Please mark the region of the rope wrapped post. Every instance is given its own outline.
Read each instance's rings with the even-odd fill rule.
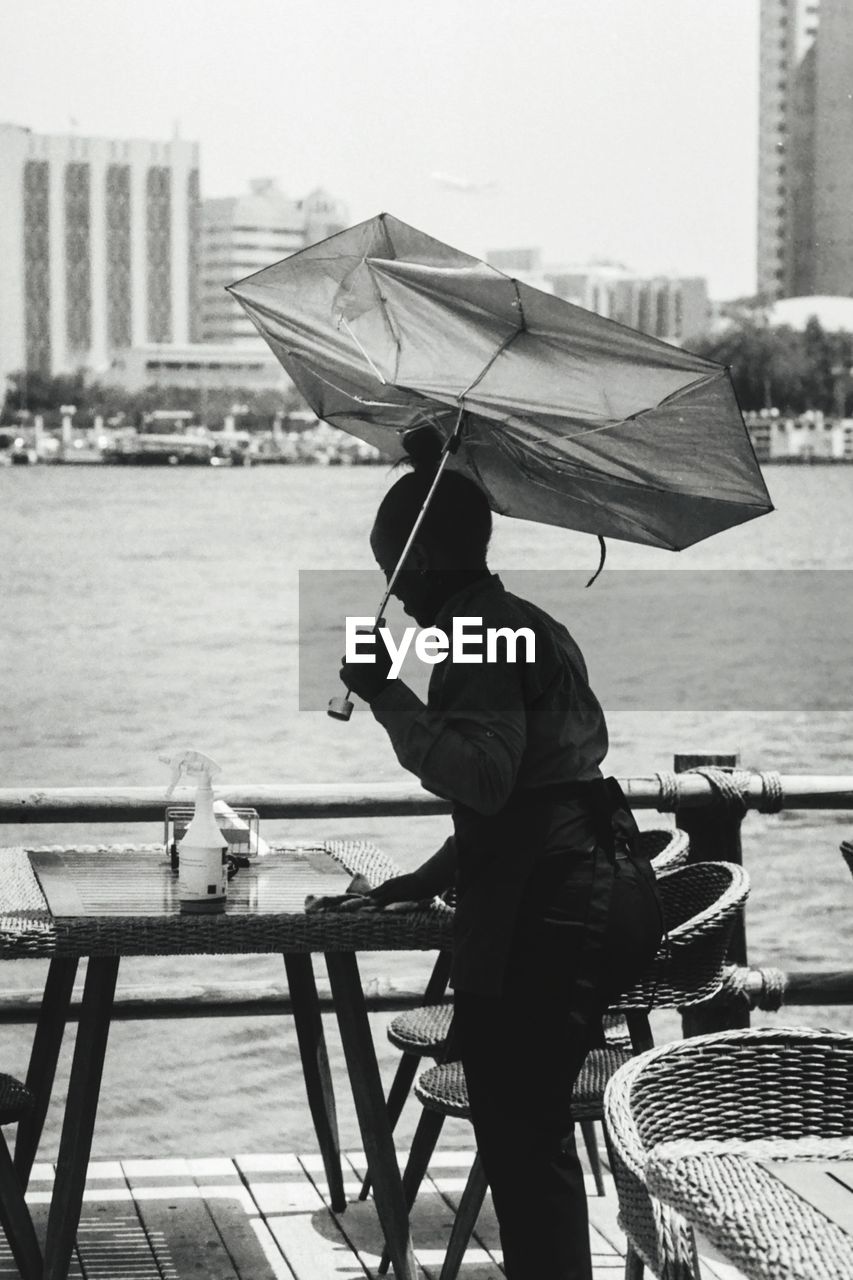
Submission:
[[[716,790],[715,801],[709,806],[676,810],[676,825],[688,834],[690,841],[690,862],[725,861],[742,865],[741,825],[747,809],[735,786]],[[685,1011],[682,1015],[682,1029],[685,1037],[732,1029],[747,1028],[750,1024],[750,1010],[747,1002],[730,1003],[710,1002]],[[740,760],[738,754],[675,754],[674,769],[677,774],[690,770],[708,770],[712,778],[715,770],[736,770]],[[729,964],[743,966],[747,965],[747,953],[745,923],[742,915],[735,924],[728,950]],[[736,773],[731,782],[737,783]]]

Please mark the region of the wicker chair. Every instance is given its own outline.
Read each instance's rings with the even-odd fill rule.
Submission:
[[[0,1220],[19,1271],[24,1280],[41,1280],[43,1269],[41,1253],[30,1214],[25,1202],[23,1191],[4,1137],[0,1132]],[[33,1097],[24,1085],[9,1075],[0,1074],[0,1126],[18,1122],[33,1106]]]
[[[419,1059],[427,1056],[437,1061],[443,1059],[452,1017],[452,1007],[449,1003],[433,1005],[427,997],[425,1005],[398,1015],[387,1028],[388,1040],[403,1053],[386,1100],[392,1130],[396,1125],[414,1081]],[[582,1133],[598,1194],[604,1195],[604,1184],[595,1131],[595,1122],[602,1119],[603,1085],[595,1102],[595,1085],[601,1078],[601,1062],[593,1062],[582,1074],[578,1087],[589,1102],[580,1121]],[[689,854],[689,840],[686,833],[674,828],[644,830],[640,838],[641,851],[651,862],[658,876],[686,864]],[[631,1055],[631,1046],[621,1018],[611,1018],[605,1024],[612,1053],[609,1059],[613,1070]],[[366,1200],[371,1184],[369,1172],[362,1183],[360,1198]],[[448,964],[439,996],[443,995],[449,974]],[[430,981],[432,986],[436,976],[435,971]]]
[[[619,1200],[619,1221],[634,1252],[633,1276],[642,1276],[643,1262],[662,1280],[699,1280],[692,1229],[681,1215],[650,1195],[643,1175],[652,1148],[663,1142],[691,1139],[714,1143],[714,1150],[751,1151],[760,1156],[765,1143],[804,1138],[834,1139],[853,1136],[853,1034],[776,1027],[716,1033],[666,1045],[634,1058],[616,1073],[606,1089],[605,1110],[613,1172]],[[739,1208],[744,1220],[745,1258],[761,1254],[762,1204],[745,1202]],[[781,1255],[781,1241],[767,1242],[768,1275],[818,1275],[807,1262],[808,1241],[802,1268],[772,1270]],[[820,1159],[819,1143],[813,1153]],[[842,1275],[841,1270],[821,1274]]]
[[[748,895],[748,877],[741,867],[723,862],[693,864],[658,878],[658,883],[668,927],[668,937],[649,969],[613,1006],[628,1017],[635,1049],[651,1044],[647,1015],[652,1008],[681,1008],[707,999],[720,989],[730,933]],[[407,1204],[412,1207],[445,1117],[469,1117],[467,1092],[461,1063],[443,1063],[426,1070],[415,1085],[415,1093],[424,1108],[403,1178]],[[600,1116],[605,1088],[610,1077],[630,1058],[630,1051],[618,1045],[590,1051],[572,1096],[572,1112],[578,1122]],[[454,1280],[487,1188],[481,1165],[476,1158],[461,1201],[440,1280]]]

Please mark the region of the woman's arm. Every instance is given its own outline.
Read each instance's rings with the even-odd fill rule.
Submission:
[[[419,901],[436,895],[451,887],[455,880],[457,860],[455,839],[452,835],[433,855],[411,873],[395,877],[372,890],[369,896],[381,906],[400,901]]]
[[[426,788],[486,815],[500,811],[512,792],[526,741],[526,715],[519,672],[506,664],[479,664],[449,671],[439,701],[440,709],[431,709],[403,681],[391,680],[370,702],[372,713],[387,732],[400,764],[418,776]]]
[[[413,874],[422,885],[426,893],[433,895],[438,894],[453,886],[456,877],[457,861],[457,853],[455,837],[451,835],[435,853],[417,868]]]

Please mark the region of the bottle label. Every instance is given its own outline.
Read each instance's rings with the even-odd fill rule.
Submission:
[[[196,900],[200,899],[215,900],[225,898],[227,890],[227,844],[218,849],[206,848],[196,848],[182,844],[179,849],[179,892],[181,899]]]

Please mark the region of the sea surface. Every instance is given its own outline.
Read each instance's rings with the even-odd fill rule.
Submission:
[[[373,570],[367,541],[372,516],[390,478],[383,468],[149,469],[47,466],[0,470],[0,563],[2,707],[0,786],[157,786],[167,779],[159,757],[191,744],[218,759],[228,784],[399,780],[403,775],[383,733],[362,705],[346,725],[298,707],[299,570]],[[725,666],[680,683],[669,704],[659,691],[649,704],[615,696],[609,709],[611,773],[647,775],[671,767],[676,751],[738,752],[743,765],[789,773],[853,774],[853,683],[843,637],[853,562],[853,466],[767,469],[775,512],[679,554],[612,543],[603,576],[586,595],[576,571],[593,572],[599,551],[592,537],[498,518],[490,561],[499,572],[542,570],[536,602],[576,624],[596,686],[595,608],[630,570],[667,572],[664,591],[636,591],[623,627],[634,643],[627,684],[643,689],[643,654],[671,653],[676,604],[699,583],[721,583],[690,611],[710,620],[727,608],[727,593],[738,574],[751,573],[765,625],[784,581],[788,599],[769,631],[743,627],[752,640],[725,653],[734,688],[755,687],[756,698],[726,696]],[[95,1155],[211,1154],[312,1147],[291,1021],[266,1018],[119,1023],[112,1027],[94,1147]],[[747,923],[751,961],[786,968],[850,968],[853,958],[853,881],[837,849],[841,839],[853,837],[851,813],[750,814],[743,827],[744,860],[754,883]],[[316,823],[267,823],[266,838],[335,835],[372,838],[407,868],[431,852],[447,833],[447,818]],[[281,961],[267,957],[124,961],[120,986],[283,980]],[[2,845],[158,839],[158,826],[0,828]],[[428,975],[430,956],[364,957],[364,981],[420,987]],[[833,584],[815,630],[791,633],[791,594],[803,583],[803,614],[813,615],[813,582]],[[25,1073],[32,1027],[3,1027],[0,1069]],[[339,1087],[343,1141],[358,1143],[332,1019],[326,1024]],[[45,972],[41,962],[4,964],[7,989],[39,989]],[[788,1021],[852,1027],[851,1009],[787,1010]],[[390,1075],[396,1058],[385,1048],[384,1017],[373,1021],[384,1071]],[[364,613],[375,607],[382,583],[376,571],[365,577]],[[58,1105],[46,1130],[44,1151],[56,1149]],[[59,1100],[67,1075],[70,1033],[57,1086]],[[641,825],[667,825],[670,819],[646,812]],[[328,696],[339,691],[335,667],[328,671]],[[468,1140],[463,1124],[448,1139]],[[214,1098],[219,1124],[207,1119]],[[411,1106],[404,1133],[417,1116]]]

